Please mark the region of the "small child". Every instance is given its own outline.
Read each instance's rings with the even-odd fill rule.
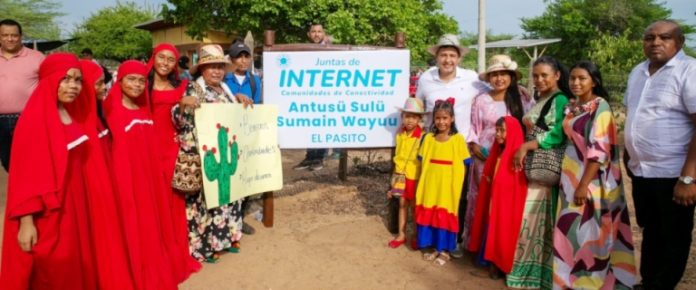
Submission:
[[[388,243],[389,248],[397,248],[406,242],[406,238],[405,229],[407,217],[407,210],[415,207],[414,201],[417,182],[420,172],[420,163],[417,159],[421,136],[423,130],[419,125],[425,110],[422,100],[410,97],[407,98],[403,108],[398,108],[401,112],[401,117],[402,127],[400,131],[396,136],[396,146],[395,155],[393,159],[394,165],[394,171],[391,182],[391,188],[387,193],[387,197],[398,196],[400,205],[399,209],[398,220],[399,231],[398,236]],[[414,237],[412,240],[412,248],[417,249],[417,242]]]
[[[524,171],[518,171],[514,169],[513,160],[515,153],[524,142],[523,132],[520,122],[513,117],[509,116],[498,119],[496,123],[495,145],[491,149],[490,155],[485,164],[479,187],[479,194],[476,204],[468,249],[473,252],[478,252],[478,263],[489,267],[489,277],[493,279],[500,278],[500,271],[508,275],[511,270],[521,225],[527,190],[527,183]],[[479,276],[474,272],[474,276]]]
[[[422,170],[416,194],[416,219],[419,248],[434,248],[434,250],[425,253],[423,257],[425,261],[432,261],[435,265],[444,266],[450,259],[450,252],[456,248],[459,228],[458,209],[466,170],[464,165],[470,163],[470,156],[464,136],[458,133],[454,120],[454,98],[449,98],[445,100],[436,101],[432,113],[432,124],[429,133],[424,136],[418,156],[421,161]]]

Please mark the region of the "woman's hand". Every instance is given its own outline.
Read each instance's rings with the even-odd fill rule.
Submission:
[[[201,106],[200,105],[199,99],[193,96],[183,96],[179,102],[181,112],[182,112],[187,108],[191,108],[192,110],[197,108]]]
[[[38,237],[36,228],[33,222],[33,216],[28,215],[20,218],[20,226],[18,236],[18,242],[21,249],[26,252],[30,252],[35,244],[36,245]]]
[[[518,150],[515,154],[513,160],[513,166],[515,171],[519,171],[523,170],[524,166],[524,160],[528,152],[528,151],[527,147],[523,144]]]
[[[587,201],[588,197],[588,193],[587,186],[582,184],[579,184],[577,189],[575,190],[574,195],[574,204],[577,206],[582,206]]]
[[[241,93],[239,93],[235,95],[237,102],[241,103],[245,106],[243,107],[246,108],[251,105],[252,109],[253,107],[253,99],[252,99],[246,95]]]
[[[487,159],[485,155],[482,153],[481,148],[483,148],[479,145],[475,143],[471,143],[470,147],[471,147],[474,157],[482,161],[484,161]]]

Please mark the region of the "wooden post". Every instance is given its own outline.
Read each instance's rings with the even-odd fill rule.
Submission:
[[[348,164],[348,148],[345,148],[340,151],[340,155],[338,169],[338,178],[342,181],[346,181],[347,179],[347,174],[348,168],[347,170]]]
[[[405,44],[405,36],[404,32],[397,32],[395,36],[395,47],[401,49],[406,47]]]
[[[273,227],[274,223],[274,192],[270,191],[263,194],[263,223],[265,227]],[[264,33],[264,47],[273,47],[275,40],[275,31],[271,30],[266,30]]]

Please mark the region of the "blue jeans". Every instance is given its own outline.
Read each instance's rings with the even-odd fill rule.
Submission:
[[[7,172],[9,172],[10,160],[10,153],[14,130],[18,119],[20,114],[0,114],[0,160],[3,166]]]

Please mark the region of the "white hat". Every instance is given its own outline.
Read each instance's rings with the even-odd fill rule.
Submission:
[[[428,52],[434,56],[437,56],[438,51],[441,47],[445,46],[452,47],[456,48],[458,50],[460,57],[468,53],[469,49],[460,45],[459,40],[457,36],[452,34],[443,34],[437,44],[428,48]]]
[[[518,80],[521,79],[521,73],[517,69],[518,66],[516,62],[511,59],[508,55],[495,55],[490,58],[488,67],[485,72],[479,73],[479,79],[488,82],[490,77],[488,77],[489,73],[497,71],[510,71],[515,73]]]

